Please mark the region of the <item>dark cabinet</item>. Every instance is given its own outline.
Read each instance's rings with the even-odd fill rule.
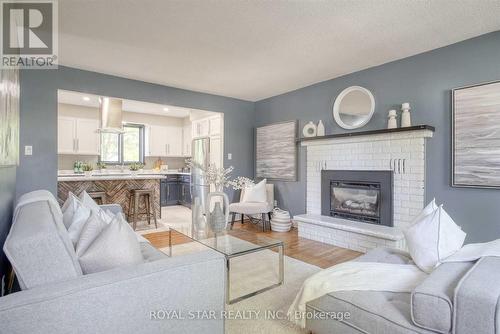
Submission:
[[[163,206],[167,206],[167,181],[164,179],[162,179],[160,183],[160,205]]]
[[[161,180],[160,195],[160,202],[161,206],[180,205],[178,204],[190,207],[191,205],[190,176],[184,175],[167,175],[166,179]]]
[[[180,195],[179,188],[179,184],[176,182],[167,182],[166,193],[167,191],[166,197],[166,201],[167,205],[177,205],[179,202],[179,193]]]
[[[184,183],[184,182],[180,184],[180,192],[181,190],[180,197],[180,204],[183,205],[187,207],[191,207],[191,197],[190,184],[188,183]]]

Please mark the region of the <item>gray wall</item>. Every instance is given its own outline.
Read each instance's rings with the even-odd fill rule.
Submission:
[[[13,208],[13,204],[15,196],[16,167],[0,167],[0,244],[3,248],[3,245],[10,228]],[[7,267],[7,262],[3,252],[0,248],[0,280],[5,275]]]
[[[334,123],[331,111],[335,97],[345,88],[352,85],[360,85],[372,90],[376,100],[376,109],[374,117],[363,130],[386,128],[387,110],[398,107],[401,102],[410,102],[412,106],[412,120],[414,124],[428,124],[436,127],[435,136],[429,142],[427,154],[428,161],[427,170],[426,195],[427,199],[435,197],[439,203],[444,203],[447,211],[468,234],[467,242],[486,241],[500,237],[500,190],[454,188],[450,187],[451,121],[450,89],[461,86],[496,80],[500,80],[500,32],[495,32],[443,48],[351,74],[257,102],[255,117],[257,126],[279,121],[294,119],[300,120],[300,131],[306,121],[322,119],[325,124],[327,134],[346,132]],[[305,149],[300,147],[299,162],[299,182],[277,182],[277,197],[279,205],[290,210],[294,214],[305,213]]]
[[[224,140],[225,166],[233,165],[235,169],[234,175],[253,176],[253,143],[254,103],[218,96],[179,89],[92,72],[60,66],[58,70],[25,70],[21,72],[21,124],[20,135],[21,153],[25,145],[33,145],[33,156],[21,156],[20,165],[18,169],[17,196],[35,189],[47,189],[56,194],[57,178],[57,90],[62,89],[101,95],[124,98],[148,102],[214,111],[224,113],[225,127]],[[233,153],[233,161],[227,161],[227,153]]]

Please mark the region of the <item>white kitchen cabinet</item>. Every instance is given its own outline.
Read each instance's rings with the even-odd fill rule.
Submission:
[[[99,122],[98,120],[90,119],[77,119],[76,124],[76,142],[77,150],[78,154],[87,155],[100,155],[100,149],[99,145],[100,141],[100,136],[98,132]]]
[[[220,136],[222,131],[222,121],[221,116],[217,115],[217,116],[210,117],[208,120],[209,122],[209,136]]]
[[[76,122],[74,118],[60,117],[58,119],[58,133],[57,131],[58,139],[58,154],[75,154],[76,146],[76,140],[75,142],[76,134]]]
[[[210,163],[214,165],[219,168],[223,166],[222,158],[222,151],[223,153],[222,144],[222,138],[219,136],[212,136],[214,137],[210,137]]]
[[[190,124],[186,124],[183,128],[183,156],[187,157],[191,156],[191,152],[192,134],[192,125]]]
[[[148,126],[147,130],[148,141],[147,139],[148,145],[146,151],[148,156],[166,156],[166,136],[164,127],[160,126],[150,125],[152,126]]]
[[[182,127],[176,126],[165,126],[166,134],[166,156],[178,157],[182,156],[183,134]]]
[[[97,131],[99,126],[99,121],[92,119],[66,117],[58,117],[58,153],[61,154],[99,155],[99,135]]]
[[[147,146],[146,155],[149,156],[179,157],[183,155],[182,150],[183,145],[182,143],[183,137],[182,128],[177,126],[160,126],[152,125],[147,127],[147,134],[148,138],[146,142]]]
[[[209,136],[209,119],[205,118],[201,119],[192,121],[192,137],[194,138],[205,137]]]

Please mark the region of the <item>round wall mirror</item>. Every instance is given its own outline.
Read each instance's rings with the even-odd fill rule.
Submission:
[[[375,101],[372,93],[365,88],[358,86],[351,86],[342,91],[336,99],[333,108],[333,115],[335,120],[338,125],[345,129],[355,129],[366,125],[373,115],[375,108]]]

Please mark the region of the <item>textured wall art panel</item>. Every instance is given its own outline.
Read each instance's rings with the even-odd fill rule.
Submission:
[[[1,69],[0,72],[0,166],[14,166],[19,164],[19,129],[20,125],[19,120],[19,104],[20,96],[19,71],[15,69]]]
[[[260,178],[275,179],[291,181],[295,181],[297,177],[297,150],[296,145],[297,121],[287,121],[285,122],[277,123],[263,126],[256,129],[256,177]]]
[[[491,187],[500,188],[500,82],[496,82],[466,87],[453,90],[453,169],[452,174],[453,186],[476,187]]]

